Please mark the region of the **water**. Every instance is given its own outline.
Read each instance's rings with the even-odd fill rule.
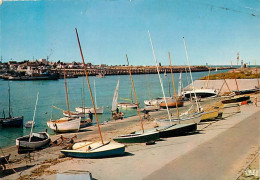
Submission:
[[[54,120],[63,116],[62,111],[51,107],[53,105],[66,110],[66,102],[64,86],[64,80],[61,79],[56,81],[10,81],[11,97],[11,111],[13,116],[24,116],[24,123],[33,119],[33,114],[37,93],[39,91],[39,98],[35,120],[36,126],[35,124],[34,132],[38,132],[48,130],[49,134],[55,134],[52,130],[48,129],[46,122],[50,119],[51,115]],[[117,81],[120,77],[119,95],[119,102],[124,102],[121,98],[131,99],[130,78],[128,75],[123,75],[119,76],[107,76],[104,78],[89,77],[92,89],[93,92],[94,90],[93,84],[95,79],[96,89],[97,105],[104,107],[104,115],[98,115],[99,121],[102,122],[111,120],[111,108],[112,100]],[[147,79],[148,79],[151,92],[153,98],[162,97],[161,88],[157,74],[151,74],[147,75],[133,75],[137,96],[140,103],[140,107],[144,107],[143,101],[146,99],[150,99],[150,97],[147,85]],[[71,111],[74,111],[76,107],[82,106],[82,96],[83,78],[85,81],[85,104],[88,106],[92,106],[90,96],[85,77],[79,77],[80,78],[67,79],[70,108]],[[15,145],[15,139],[19,137],[30,133],[30,128],[0,128],[0,147],[3,147],[11,145]],[[1,89],[0,94],[0,113],[4,109],[6,114],[8,114],[8,81],[0,80],[0,85]],[[173,95],[173,90],[171,78],[171,74],[168,73],[166,78],[162,73],[161,76],[163,83],[166,96],[169,96],[169,89],[168,82],[171,81],[170,91]],[[193,72],[193,79],[195,80],[208,75],[208,72]],[[137,114],[136,110],[122,110],[126,117],[132,116]],[[179,73],[174,73],[175,87],[178,88]],[[186,76],[183,72],[182,79],[183,87],[188,85]],[[228,70],[223,70],[218,72],[225,72]],[[211,74],[215,74],[214,70]]]

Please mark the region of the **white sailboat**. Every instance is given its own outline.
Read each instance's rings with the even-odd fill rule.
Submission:
[[[78,113],[89,114],[91,111],[92,115],[94,112],[94,108],[90,107],[86,107],[82,106],[83,107],[76,107],[75,109]],[[104,108],[102,107],[98,107],[97,105],[96,96],[96,92],[95,79],[94,82],[94,93],[95,97],[96,113],[99,114],[103,114]]]
[[[52,120],[52,118],[47,122],[47,126],[51,129],[56,132],[66,132],[79,131],[80,127],[81,117],[78,116],[74,117],[70,116],[75,113],[73,112],[72,114],[69,108],[69,101],[67,89],[66,76],[65,71],[65,67],[64,70],[64,80],[66,96],[67,111],[68,117],[64,117],[56,120]]]

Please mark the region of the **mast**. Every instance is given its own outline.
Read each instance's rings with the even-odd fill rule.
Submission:
[[[8,115],[9,113],[9,118],[11,118],[11,107],[10,94],[10,84],[8,80],[8,89],[9,101],[8,99],[9,105],[9,110]]]
[[[64,77],[65,89],[66,97],[67,109],[69,117],[70,117],[71,113],[70,115],[69,102],[68,94],[67,85],[66,78],[65,65],[64,67]]]
[[[193,88],[194,96],[195,94],[195,99],[197,107],[197,111],[200,112],[199,105],[198,106],[197,96],[196,96],[194,84],[191,72],[190,64],[188,55],[187,50],[187,49],[184,37],[183,38],[185,48],[186,56],[188,63],[190,74],[191,79]]]
[[[182,72],[180,72],[179,81],[179,82],[178,86],[179,84],[178,89],[178,96],[180,97],[181,96],[182,84]]]
[[[189,81],[189,79],[187,74],[187,70],[185,62],[184,61],[185,72],[188,85],[190,84]],[[190,100],[191,102],[192,94],[191,96],[191,91],[189,91],[190,93]]]
[[[83,112],[85,115],[85,89],[84,76],[83,79],[83,103],[82,104]]]
[[[34,112],[33,119],[30,135],[29,140],[29,142],[31,142],[31,139],[34,125],[35,118],[37,106],[39,93],[38,91],[37,96]]]
[[[96,96],[96,92],[95,79],[94,81],[94,88],[95,100],[95,105],[97,108]]]
[[[171,61],[170,52],[168,52],[170,64],[171,72],[173,86],[175,99],[176,103],[177,113],[179,124],[180,124],[179,110],[178,107],[178,100],[176,96],[176,91],[175,86],[173,73]]]
[[[157,60],[154,49],[152,42],[151,36],[149,30],[148,31],[149,36],[152,49],[155,62],[157,70],[158,75],[160,82],[161,87],[164,98],[165,103],[166,105],[168,116],[170,121],[170,125],[172,125],[171,114],[170,116],[168,105],[166,101],[165,93],[163,87],[163,83],[160,76],[158,65]]]
[[[208,85],[210,77],[210,70],[211,66],[209,69],[208,77],[207,81],[206,88],[208,88]]]
[[[255,61],[255,66],[257,78],[258,84],[258,88],[260,88],[258,75],[257,73],[257,69],[256,60]]]
[[[142,130],[143,134],[144,132],[143,123],[142,122],[142,118],[140,112],[139,103],[138,102],[136,93],[134,84],[131,72],[131,67],[129,65],[128,57],[126,53],[126,58],[129,70],[130,77],[133,89],[136,102],[137,106],[137,110],[139,117]]]
[[[77,30],[77,28],[75,28],[75,30],[77,38],[80,51],[83,64],[86,77],[89,89],[90,95],[91,95],[91,99],[93,106],[94,111],[96,119],[99,132],[101,141],[104,146],[103,138],[101,132],[101,130],[99,124],[98,117],[96,111],[95,103],[94,102],[92,93],[91,88],[89,81],[88,75],[84,59],[82,51],[80,42]]]

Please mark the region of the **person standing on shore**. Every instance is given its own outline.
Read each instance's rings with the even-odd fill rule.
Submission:
[[[92,115],[91,111],[89,111],[89,117],[91,120],[92,122],[93,118],[93,113]]]
[[[257,97],[255,97],[254,102],[254,103],[257,108],[257,100],[258,102]]]

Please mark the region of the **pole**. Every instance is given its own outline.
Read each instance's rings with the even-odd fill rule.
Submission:
[[[198,112],[200,112],[199,105],[198,106],[197,96],[196,96],[194,84],[192,76],[191,71],[190,65],[189,58],[186,45],[184,37],[183,38],[185,48],[186,56],[188,63],[190,74],[193,88],[194,96],[195,94],[195,99],[197,107]]]
[[[77,28],[75,28],[77,38],[80,51],[82,60],[84,67],[84,69],[88,85],[90,94],[91,95],[91,99],[93,106],[96,119],[99,132],[101,141],[104,146],[103,138],[102,136],[100,127],[97,114],[96,111],[95,104],[94,102],[92,93],[91,88],[89,81],[88,75],[84,59],[82,51],[80,42],[77,30]]]
[[[178,107],[178,99],[177,99],[175,86],[173,73],[171,61],[170,52],[168,52],[170,64],[171,72],[173,86],[175,99],[176,103],[177,113],[179,124],[180,124],[179,110]]]
[[[133,89],[136,102],[137,106],[137,110],[139,117],[142,130],[143,134],[144,132],[144,130],[141,116],[140,111],[139,105],[136,93],[134,84],[131,72],[131,67],[130,67],[127,54],[126,53],[126,58],[129,71],[131,81]]]
[[[169,112],[168,103],[167,105],[165,94],[163,87],[163,83],[160,76],[158,65],[156,56],[153,45],[151,37],[149,30],[148,31],[149,37],[152,49],[155,62],[156,66],[159,79],[163,95],[165,104],[166,104],[167,111],[170,122],[170,125],[172,125],[172,121],[171,116]]]
[[[29,141],[30,143],[31,141],[31,139],[34,125],[35,118],[37,106],[39,93],[38,91],[37,96],[34,112],[33,121],[30,134]]]
[[[9,102],[9,118],[11,118],[11,108],[10,107],[11,107],[10,94],[10,84],[8,80],[8,89],[9,99],[8,103]]]
[[[71,113],[70,115],[69,102],[68,94],[67,85],[66,78],[65,65],[64,67],[64,79],[65,89],[66,97],[67,109],[69,117],[70,117]]]

